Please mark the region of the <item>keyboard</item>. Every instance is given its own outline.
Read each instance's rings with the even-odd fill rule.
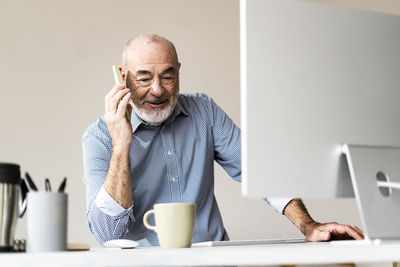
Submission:
[[[192,247],[205,247],[224,246],[235,246],[252,245],[256,245],[277,244],[283,244],[300,243],[304,243],[308,241],[305,239],[295,238],[291,238],[289,239],[270,239],[248,240],[240,240],[218,241],[210,241],[195,243],[192,244]]]

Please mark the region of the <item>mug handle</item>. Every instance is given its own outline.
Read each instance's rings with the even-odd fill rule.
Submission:
[[[19,187],[20,195],[19,193],[18,208],[18,217],[21,218],[22,218],[26,210],[27,204],[27,195],[29,191],[28,187],[24,178],[21,178]]]
[[[155,213],[156,212],[152,209],[153,210],[148,210],[144,215],[143,220],[143,224],[144,222],[145,227],[156,232],[156,227],[154,224],[154,226],[149,224],[148,222],[148,218],[150,215]]]

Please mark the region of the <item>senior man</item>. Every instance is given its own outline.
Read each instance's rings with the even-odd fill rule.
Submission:
[[[179,73],[180,65],[174,45],[162,36],[146,34],[129,41],[123,52],[122,63],[118,70],[125,85],[115,86],[105,97],[105,115],[89,126],[83,137],[84,175],[87,197],[87,219],[89,227],[96,240],[101,244],[108,240],[122,238],[137,240],[142,245],[159,245],[156,234],[144,227],[142,220],[144,213],[157,203],[172,202],[187,202],[196,203],[197,211],[193,242],[199,242],[213,240],[228,240],[214,194],[214,160],[220,164],[234,180],[241,181],[240,130],[213,100],[204,94],[179,94]],[[317,241],[333,239],[363,239],[363,232],[356,227],[334,223],[320,224],[311,218],[300,199],[266,199],[275,210],[286,215],[310,241]],[[130,122],[125,118],[126,109],[131,115]]]

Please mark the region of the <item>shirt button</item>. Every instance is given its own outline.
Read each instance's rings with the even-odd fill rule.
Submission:
[[[172,182],[175,182],[176,180],[175,176],[174,178],[173,176],[171,179]]]
[[[168,155],[171,156],[172,152],[171,154],[171,151],[168,151]]]

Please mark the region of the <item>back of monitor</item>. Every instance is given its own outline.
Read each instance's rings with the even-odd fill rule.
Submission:
[[[367,238],[374,240],[379,239],[384,240],[391,239],[400,240],[400,151],[400,147],[384,147],[368,146],[346,145],[344,148],[350,169],[351,177],[354,188],[362,224],[362,228],[365,232]]]
[[[345,157],[341,152],[342,143],[385,146],[400,146],[400,16],[376,13],[292,0],[241,0],[241,83],[242,127],[242,193],[253,198],[274,197],[328,198],[352,195],[353,190]]]

